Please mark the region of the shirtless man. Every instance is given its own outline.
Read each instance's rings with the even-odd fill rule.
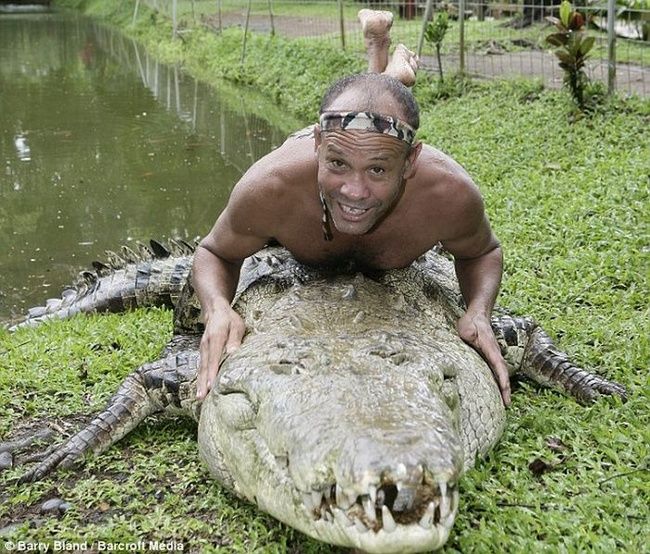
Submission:
[[[331,265],[350,260],[365,268],[388,269],[405,267],[439,242],[454,256],[456,274],[468,309],[456,324],[460,336],[483,355],[493,372],[506,406],[510,403],[508,372],[490,325],[490,317],[502,276],[502,252],[486,217],[480,193],[468,174],[453,160],[438,150],[413,140],[419,121],[418,107],[412,95],[400,80],[412,84],[415,76],[415,59],[406,48],[399,46],[392,60],[388,62],[390,14],[365,10],[360,14],[372,73],[348,77],[334,84],[323,98],[320,120],[311,133],[299,133],[251,166],[232,191],[228,204],[207,236],[198,245],[193,266],[194,286],[201,304],[205,330],[200,346],[201,358],[196,397],[204,398],[215,380],[222,357],[240,346],[246,325],[231,306],[243,260],[274,239],[289,250],[298,261],[313,265]]]

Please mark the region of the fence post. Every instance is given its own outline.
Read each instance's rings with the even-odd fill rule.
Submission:
[[[346,49],[345,36],[344,13],[344,0],[338,0],[340,26],[341,43],[342,49]]]
[[[460,51],[459,66],[459,72],[462,76],[465,71],[465,41],[464,26],[465,4],[465,0],[459,0],[458,8],[459,16],[459,47]]]
[[[273,11],[272,0],[268,0],[268,5],[270,18],[271,30],[271,36],[275,36],[274,16]]]
[[[138,10],[140,2],[140,0],[136,0],[136,2],[133,15],[132,25],[135,25],[137,18]]]
[[[222,2],[221,0],[217,0],[218,21],[219,34],[223,33],[222,32]]]
[[[245,61],[245,57],[247,38],[249,26],[250,16],[251,12],[252,0],[249,0],[247,10],[245,24],[243,42],[242,46],[241,63],[243,65]]]
[[[431,18],[433,6],[433,0],[427,0],[427,1],[423,18],[420,36],[419,38],[417,50],[417,56],[421,57],[423,47],[424,37],[428,21]]]
[[[607,13],[607,29],[608,51],[608,94],[611,95],[615,92],[616,80],[616,60],[615,56],[616,44],[615,21],[616,17],[616,0],[608,0]]]
[[[172,10],[172,14],[173,32],[172,38],[176,38],[177,34],[177,0],[173,0]]]

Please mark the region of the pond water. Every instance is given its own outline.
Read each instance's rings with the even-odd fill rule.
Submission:
[[[79,270],[87,268],[93,259],[102,259],[103,252],[137,240],[197,237],[207,232],[226,203],[231,188],[248,166],[283,141],[287,133],[250,112],[264,114],[267,109],[242,91],[215,90],[183,74],[179,69],[159,64],[131,39],[73,13],[42,12],[38,13],[0,13],[0,231],[0,321],[24,312],[26,307],[41,304],[46,297],[57,296],[63,286],[71,283]]]

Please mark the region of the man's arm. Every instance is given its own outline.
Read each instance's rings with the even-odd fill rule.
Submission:
[[[244,322],[231,306],[238,282],[240,269],[244,259],[264,247],[270,237],[266,232],[269,211],[273,211],[252,171],[243,177],[233,191],[227,207],[219,217],[211,231],[200,243],[195,254],[193,265],[193,285],[200,302],[205,329],[200,346],[200,364],[197,382],[197,398],[202,400],[213,386],[222,358],[240,345],[245,332]],[[267,210],[259,210],[263,205]]]
[[[456,272],[461,291],[468,309],[457,323],[457,327],[460,337],[483,355],[492,370],[500,390],[505,405],[510,405],[510,387],[508,370],[491,327],[490,319],[501,281],[503,266],[503,254],[498,241],[492,232],[484,212],[482,199],[477,191],[467,199],[462,218],[456,220],[462,222],[458,229],[458,236],[442,242],[444,246],[454,255]]]

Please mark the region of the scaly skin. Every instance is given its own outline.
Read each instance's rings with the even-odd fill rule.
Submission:
[[[26,326],[35,326],[52,319],[64,319],[80,313],[90,313],[107,312],[118,313],[128,310],[143,307],[165,306],[171,308],[175,307],[190,271],[194,246],[180,241],[171,242],[168,249],[155,241],[151,241],[151,248],[139,244],[139,253],[123,246],[121,253],[107,252],[108,263],[94,262],[94,271],[83,271],[77,284],[64,291],[61,298],[48,300],[46,306],[31,308],[23,320],[9,327],[10,332]]]
[[[199,335],[175,336],[160,360],[143,366],[128,377],[103,414],[25,475],[24,480],[40,479],[59,466],[68,466],[90,450],[100,452],[128,432],[151,412],[171,411],[199,419],[199,450],[211,473],[227,487],[284,522],[321,541],[376,552],[416,552],[439,548],[447,539],[458,508],[458,481],[462,474],[498,442],[505,424],[505,412],[495,380],[483,359],[457,336],[455,322],[464,309],[451,262],[432,251],[406,269],[370,275],[351,272],[327,275],[300,266],[283,250],[275,247],[245,262],[235,307],[244,318],[249,331],[241,347],[223,362],[217,383],[201,407],[195,398]],[[625,396],[624,388],[576,367],[531,320],[506,316],[494,319],[493,327],[510,368],[587,401],[603,393]],[[191,290],[187,286],[178,326],[196,330]]]

